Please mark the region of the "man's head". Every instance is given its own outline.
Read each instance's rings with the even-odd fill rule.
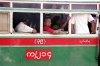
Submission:
[[[56,16],[52,19],[53,25],[58,25],[58,27],[61,23],[61,18],[58,16]]]
[[[21,13],[19,18],[20,22],[24,22],[26,24],[28,22],[28,18],[27,14],[23,13]]]
[[[46,26],[49,26],[50,28],[51,24],[51,19],[50,18],[46,18],[44,22],[45,27]]]

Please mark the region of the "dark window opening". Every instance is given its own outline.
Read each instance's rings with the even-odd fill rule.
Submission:
[[[19,23],[23,21],[25,21],[23,22],[27,21],[25,24],[33,29],[35,29],[37,32],[38,34],[40,31],[40,13],[30,13],[18,12],[14,12],[13,15],[13,27],[15,30],[16,32],[16,28]],[[26,19],[28,20],[25,20]]]

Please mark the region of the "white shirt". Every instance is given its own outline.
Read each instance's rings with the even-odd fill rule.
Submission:
[[[32,28],[28,26],[22,22],[21,22],[16,26],[15,30],[18,32],[32,32],[33,28]]]
[[[75,34],[89,34],[88,23],[89,22],[90,22],[95,19],[89,14],[77,14],[73,15],[73,16],[70,21],[72,23],[70,24],[75,24]]]

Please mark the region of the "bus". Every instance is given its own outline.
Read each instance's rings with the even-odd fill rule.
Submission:
[[[80,2],[62,1],[46,1],[42,2],[26,1],[1,1],[0,4],[0,65],[3,66],[98,66],[100,62],[99,60],[98,62],[100,50],[99,39],[99,34],[100,10],[100,1],[96,2]],[[49,18],[53,19],[53,17],[58,16],[61,18],[61,22],[64,23],[64,22],[68,16],[72,17],[75,14],[90,14],[95,20],[95,27],[96,33],[94,34],[72,34],[71,31],[71,25],[70,20],[67,24],[65,30],[61,32],[58,34],[53,34],[46,32],[48,31],[43,31],[44,21],[45,18]],[[28,19],[27,27],[28,26],[37,30],[37,33],[22,32],[18,32],[15,30],[16,26],[20,23],[20,17],[26,15],[27,15]],[[91,27],[91,22],[90,25],[88,24]],[[91,28],[89,29],[91,32]]]

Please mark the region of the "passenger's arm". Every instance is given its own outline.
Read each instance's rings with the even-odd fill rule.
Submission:
[[[65,27],[68,23],[70,19],[70,16],[68,16],[67,19],[61,27],[63,30]]]
[[[71,24],[71,34],[75,34],[74,24]]]
[[[92,26],[92,30],[91,34],[95,34],[95,23],[93,19],[91,22]]]

